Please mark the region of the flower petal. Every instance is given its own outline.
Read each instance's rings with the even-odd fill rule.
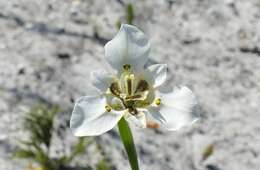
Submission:
[[[167,122],[166,121],[164,117],[163,117],[159,111],[159,107],[152,106],[148,106],[147,109],[148,112],[152,117],[154,119],[160,123],[162,124]]]
[[[107,104],[112,107],[113,110],[125,110],[125,108],[123,102],[117,97],[116,97],[112,94],[106,94]]]
[[[112,75],[108,74],[104,71],[93,71],[92,73],[91,71],[91,76],[90,78],[93,86],[94,86],[99,90],[102,92],[106,92],[106,91],[109,87],[111,83],[113,80],[113,79]]]
[[[136,125],[138,127],[142,128],[146,128],[147,125],[146,120],[146,116],[144,112],[140,111],[139,110],[137,115],[136,115],[126,114],[125,119],[132,124]]]
[[[145,73],[145,79],[155,88],[156,88],[163,84],[167,79],[167,64],[155,64],[150,66],[146,69],[144,75]]]
[[[194,114],[194,107],[196,106],[197,102],[197,101],[194,95],[190,89],[186,87],[179,87],[181,88],[176,88],[173,92],[165,94],[161,93],[160,96],[161,100],[161,104],[159,107],[159,111],[164,118],[165,118],[166,122],[165,124],[162,124],[166,129],[171,130],[177,130],[194,122],[198,119],[198,116]]]
[[[148,56],[150,49],[150,44],[144,33],[134,26],[125,24],[123,24],[115,37],[105,45],[105,57],[108,62],[112,67],[120,72],[123,68],[123,65],[127,64],[131,65],[134,71],[138,71],[142,69],[148,58]]]
[[[112,129],[117,123],[123,115],[123,113],[121,112],[115,111],[107,112],[105,108],[106,104],[106,98],[103,96],[84,96],[86,97],[81,97],[76,103],[73,111],[72,114],[70,122],[70,126],[75,136],[94,136],[99,135],[108,131]]]

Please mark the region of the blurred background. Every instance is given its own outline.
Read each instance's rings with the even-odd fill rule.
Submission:
[[[120,24],[131,22],[143,31],[151,40],[152,48],[148,64],[161,63],[167,63],[169,68],[168,84],[173,85],[188,85],[198,97],[201,120],[191,127],[177,132],[165,132],[159,129],[146,129],[142,130],[133,128],[133,133],[139,157],[140,170],[260,170],[260,75],[260,0],[138,0],[132,1],[110,0],[0,0],[0,170],[50,170],[56,169],[93,170],[131,170],[116,128],[100,137],[79,139],[73,136],[68,127],[68,123],[75,100],[81,96],[94,93],[94,89],[89,83],[89,75],[92,70],[109,68],[104,59],[104,44],[115,35]]]

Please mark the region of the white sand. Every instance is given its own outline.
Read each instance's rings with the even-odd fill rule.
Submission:
[[[202,169],[213,170],[255,170],[260,168],[260,113],[259,109],[260,95],[260,2],[256,0],[209,0],[198,0],[172,1],[160,0],[156,1],[146,0],[135,4],[136,18],[135,23],[150,37],[152,44],[151,63],[167,63],[169,67],[169,83],[173,85],[185,84],[193,89],[199,100],[202,119],[191,128],[185,129],[179,132],[167,132],[148,130],[133,130],[139,155],[141,170],[198,170]],[[28,161],[16,161],[10,158],[13,150],[17,145],[16,139],[26,139],[26,134],[21,128],[22,114],[37,101],[42,100],[59,104],[69,111],[73,106],[70,100],[80,96],[94,93],[89,81],[89,71],[108,67],[103,59],[104,53],[104,39],[110,40],[116,33],[116,22],[125,15],[122,5],[116,0],[85,1],[25,0],[14,0],[10,1],[0,0],[0,170],[22,170]],[[106,146],[105,150],[120,170],[129,170],[127,158],[122,155],[123,148],[116,133],[110,132],[102,136],[99,141]],[[212,142],[215,147],[214,153],[204,162],[200,162],[203,149]],[[77,161],[83,164],[90,159],[90,164],[94,164],[96,160],[95,151],[90,151],[93,155],[85,156]],[[70,54],[70,59],[59,59],[56,54]],[[100,40],[94,37],[95,29],[100,34]],[[68,143],[75,139],[68,133]],[[68,118],[70,112],[66,112]]]

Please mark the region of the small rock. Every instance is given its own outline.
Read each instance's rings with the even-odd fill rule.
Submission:
[[[58,56],[57,57],[60,59],[70,59],[70,54],[66,53],[60,53],[56,55]]]

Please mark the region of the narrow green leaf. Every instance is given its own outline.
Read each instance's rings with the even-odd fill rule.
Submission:
[[[134,19],[134,9],[132,4],[127,4],[126,9],[127,16],[126,19],[128,24],[132,24]]]
[[[107,170],[108,168],[106,162],[103,160],[102,160],[98,162],[97,166],[97,170]]]
[[[77,156],[84,153],[85,151],[86,146],[92,142],[93,141],[89,138],[84,137],[80,138],[79,138],[78,142],[73,148],[72,152],[70,156],[66,158],[66,163],[69,163]]]
[[[132,135],[131,130],[128,125],[128,124],[124,118],[123,118],[119,121],[118,126],[119,130],[122,142],[123,142],[124,146],[128,156],[129,162],[131,166],[132,170],[139,170],[137,155],[136,153],[134,141]]]
[[[74,146],[73,150],[73,154],[75,155],[83,153],[85,150],[87,143],[85,138],[79,138],[78,143]]]
[[[17,150],[14,155],[14,158],[34,158],[35,157],[35,153],[33,151],[22,149],[18,150]]]

